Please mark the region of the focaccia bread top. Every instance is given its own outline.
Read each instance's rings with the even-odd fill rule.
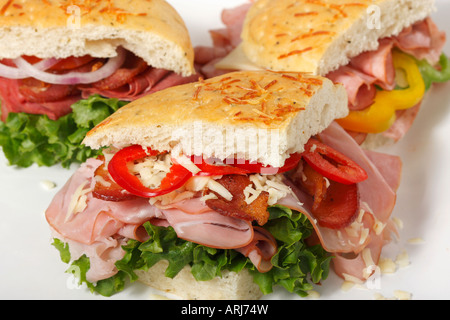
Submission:
[[[36,56],[40,58],[66,58],[70,56],[77,56],[90,55],[94,57],[103,58],[116,56],[116,50],[118,46],[123,46],[145,60],[150,66],[171,70],[184,75],[194,74],[193,59],[194,54],[189,34],[184,22],[181,17],[173,7],[164,0],[85,0],[0,0],[0,58],[16,58],[22,55]]]
[[[176,149],[185,154],[225,159],[233,156],[276,166],[280,166],[291,153],[303,151],[304,145],[310,137],[324,130],[334,119],[345,117],[348,113],[346,90],[340,85],[335,85],[326,78],[298,73],[280,73],[268,71],[244,71],[230,73],[217,77],[171,88],[151,94],[135,101],[120,109],[89,132],[83,143],[93,148],[112,146],[120,148],[128,145],[137,144],[154,148],[161,151]]]
[[[325,75],[343,65],[347,64],[351,58],[356,56],[363,52],[377,49],[379,39],[399,34],[406,27],[429,16],[434,8],[434,0],[258,0],[250,9],[246,17],[242,33],[242,48],[249,60],[261,67],[279,71],[288,71],[309,72],[320,75]]]

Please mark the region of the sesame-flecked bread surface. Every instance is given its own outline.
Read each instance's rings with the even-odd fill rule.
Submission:
[[[279,71],[288,71],[309,72],[320,75],[324,75],[348,63],[350,59],[365,51],[377,50],[379,39],[399,34],[406,27],[429,16],[434,8],[434,0],[258,0],[250,9],[245,20],[242,33],[242,49],[250,61],[263,68]]]
[[[66,58],[70,56],[78,56],[89,55],[102,58],[117,56],[116,50],[118,46],[122,46],[142,58],[151,66],[171,70],[184,75],[194,74],[193,59],[194,54],[188,31],[182,18],[172,6],[163,0],[83,0],[0,0],[0,58],[16,58],[22,55],[36,56],[40,58]]]
[[[305,144],[309,138],[325,129],[334,119],[345,117],[348,113],[346,90],[340,85],[335,85],[327,78],[299,73],[262,71],[233,72],[217,77],[171,88],[148,95],[133,102],[120,109],[89,132],[83,142],[93,148],[109,146],[120,148],[128,145],[137,144],[159,150],[176,150],[187,155],[200,155],[222,159],[234,157],[257,161],[267,165],[280,166],[291,153],[302,152]]]

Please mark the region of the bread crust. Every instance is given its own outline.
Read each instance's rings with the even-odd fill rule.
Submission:
[[[151,147],[158,150],[172,150],[178,148],[180,152],[189,155],[200,155],[222,159],[233,157],[243,158],[274,166],[280,166],[291,153],[303,151],[303,146],[309,138],[325,129],[334,119],[345,117],[348,113],[346,90],[340,85],[335,85],[326,78],[298,73],[263,71],[242,71],[229,73],[221,76],[198,82],[174,87],[151,94],[135,101],[122,108],[87,133],[83,143],[93,148],[112,146],[122,148],[127,145],[136,144]],[[255,153],[250,152],[256,145]]]
[[[343,65],[347,64],[351,58],[363,52],[378,49],[378,39],[395,35],[408,26],[429,16],[434,8],[434,0],[277,0],[258,0],[251,8],[247,14],[242,33],[243,49],[248,58],[254,63],[268,69],[280,71],[287,71],[310,72],[314,74],[325,75]],[[372,20],[376,18],[379,13],[379,24]]]
[[[135,273],[139,276],[138,281],[146,285],[158,290],[185,300],[256,300],[261,298],[263,294],[260,290],[258,285],[253,282],[253,278],[247,270],[245,269],[237,273],[224,270],[221,276],[208,281],[197,281],[192,274],[190,265],[185,267],[173,278],[169,278],[164,275],[165,271],[168,266],[167,260],[162,260],[147,270],[136,270]]]
[[[107,1],[103,0],[91,0],[87,1],[75,0],[45,0],[41,1],[13,0],[0,0],[0,58],[16,58],[22,55],[30,55],[42,58],[65,58],[71,56],[77,56],[90,55],[96,57],[112,57],[116,55],[116,47],[122,46],[144,59],[149,65],[174,71],[184,75],[194,74],[193,60],[194,54],[188,31],[181,17],[173,7],[164,0],[136,0],[132,1],[124,0]]]

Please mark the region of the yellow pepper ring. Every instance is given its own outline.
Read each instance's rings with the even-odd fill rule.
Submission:
[[[390,128],[396,118],[396,111],[412,108],[422,100],[426,90],[424,81],[415,60],[411,57],[398,51],[393,51],[393,61],[395,69],[401,69],[405,71],[406,77],[409,87],[405,89],[386,91],[378,91],[372,105],[364,110],[356,111],[350,111],[348,117],[341,119],[336,121],[345,129],[358,132],[369,133],[377,133],[382,132]]]

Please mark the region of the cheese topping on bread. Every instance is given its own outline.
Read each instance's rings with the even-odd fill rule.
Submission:
[[[377,50],[379,39],[399,34],[406,27],[429,16],[434,8],[434,0],[276,0],[258,0],[250,9],[245,20],[242,33],[242,48],[247,58],[257,65],[272,70],[309,72],[321,75],[325,75],[342,65],[346,65],[350,59],[365,51]]]
[[[117,55],[116,51],[117,47],[122,46],[143,59],[151,66],[174,71],[185,76],[195,73],[193,65],[193,50],[188,31],[181,17],[172,6],[163,0],[154,0],[150,1],[140,0],[129,1],[125,0],[108,1],[104,0],[91,0],[87,1],[75,0],[52,0],[38,1],[16,0],[0,0],[0,58],[16,58],[23,55],[35,56],[41,58],[66,58],[72,56],[77,57],[87,55],[99,58],[113,57]]]
[[[280,73],[268,71],[231,72],[217,77],[171,88],[157,92],[137,100],[120,109],[89,132],[83,143],[93,148],[112,146],[119,148],[135,144],[159,150],[176,150],[181,154],[216,158],[223,160],[228,158],[245,159],[276,167],[282,166],[285,160],[290,154],[304,151],[304,145],[310,137],[324,130],[337,118],[345,117],[348,113],[346,90],[340,85],[335,85],[326,78],[299,73]]]

